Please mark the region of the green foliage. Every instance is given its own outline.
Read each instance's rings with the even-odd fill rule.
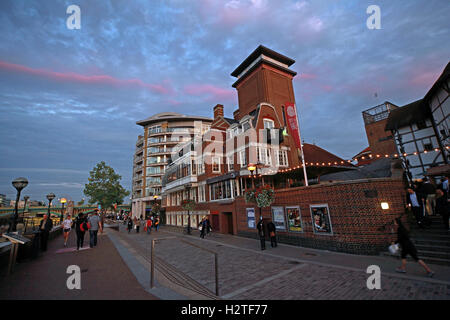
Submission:
[[[181,205],[184,210],[190,211],[194,210],[196,204],[194,200],[188,199],[181,201]]]
[[[264,187],[256,189],[257,190],[250,190],[245,193],[245,198],[246,202],[249,202],[256,203],[257,206],[261,208],[264,207],[269,207],[275,200],[273,188],[272,190],[269,185],[265,185]]]
[[[130,194],[130,192],[124,189],[120,184],[121,176],[115,173],[114,169],[106,165],[104,160],[96,165],[92,171],[90,171],[89,183],[85,185],[84,194],[89,197],[89,204],[98,203],[101,205],[102,209],[111,208],[115,203],[122,204],[124,198]]]
[[[85,202],[83,198],[82,200],[77,203],[78,206],[83,206]]]

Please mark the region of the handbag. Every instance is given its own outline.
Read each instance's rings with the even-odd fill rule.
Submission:
[[[273,231],[271,231],[269,235],[271,236],[269,237],[275,237],[275,232]]]
[[[390,253],[394,255],[398,253],[399,249],[399,245],[397,244],[393,244],[388,247]]]

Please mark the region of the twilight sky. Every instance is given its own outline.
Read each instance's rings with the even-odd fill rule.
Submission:
[[[400,106],[422,98],[443,70],[450,57],[450,7],[447,0],[408,1],[280,0],[275,1],[263,0],[148,0],[142,1],[100,0],[40,1],[0,0],[0,192],[12,199],[16,196],[10,181],[23,175],[31,182],[22,194],[41,201],[48,192],[77,201],[83,197],[82,191],[92,168],[103,159],[121,175],[124,187],[131,189],[132,162],[136,139],[143,129],[134,123],[161,111],[171,111],[212,117],[212,107],[219,102],[225,106],[225,115],[231,117],[237,106],[237,95],[231,84],[236,80],[229,75],[260,43],[297,61],[290,68],[297,72],[294,84],[302,137],[307,143],[314,143],[345,159],[350,158],[368,145],[360,112],[387,100]],[[69,30],[66,26],[66,8],[73,3],[81,7],[81,30]],[[374,3],[381,8],[381,30],[368,30],[366,8]]]

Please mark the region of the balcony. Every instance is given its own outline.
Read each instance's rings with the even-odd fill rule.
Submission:
[[[197,181],[197,176],[194,176],[190,175],[185,177],[184,177],[170,182],[166,184],[167,185],[163,188],[162,192],[165,192],[169,190],[186,184],[191,183],[196,183]]]
[[[134,170],[134,174],[135,173],[142,171],[143,167],[142,165],[137,165],[136,167],[135,165],[133,172]]]

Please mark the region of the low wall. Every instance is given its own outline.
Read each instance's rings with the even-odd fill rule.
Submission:
[[[275,201],[270,208],[262,208],[262,215],[265,220],[274,220],[274,211],[282,207],[285,226],[284,230],[277,230],[277,237],[279,242],[307,247],[358,254],[376,254],[385,250],[393,238],[390,228],[385,228],[386,224],[390,226],[393,219],[405,213],[405,192],[402,180],[386,179],[370,179],[339,183],[322,184],[309,187],[303,187],[277,190],[275,194]],[[257,207],[248,203],[240,197],[236,202],[236,219],[237,235],[253,238],[257,238],[256,229],[248,226],[247,208],[255,208],[256,222],[259,217],[259,211]],[[327,206],[331,228],[331,232],[316,232],[314,227],[312,207],[319,205]],[[299,206],[301,216],[301,232],[290,231],[286,209],[290,206]],[[381,202],[389,203],[389,209],[385,210],[381,209]]]

